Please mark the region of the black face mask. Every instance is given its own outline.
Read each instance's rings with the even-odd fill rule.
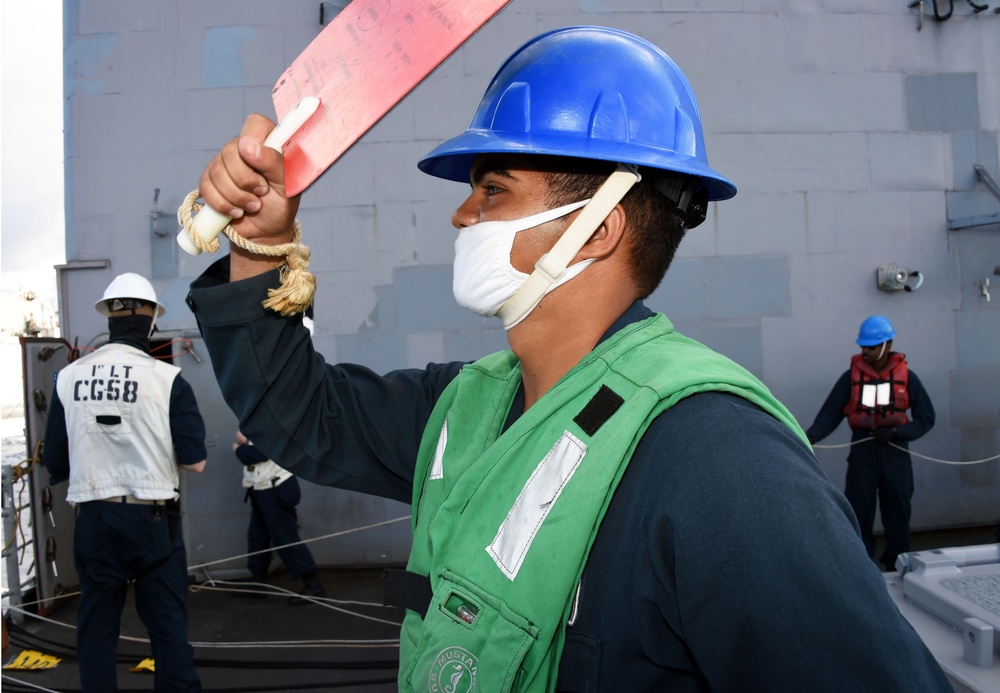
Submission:
[[[110,318],[108,320],[110,337],[109,342],[126,342],[136,346],[144,351],[148,352],[150,345],[149,339],[153,321],[153,316],[137,315],[130,315]]]

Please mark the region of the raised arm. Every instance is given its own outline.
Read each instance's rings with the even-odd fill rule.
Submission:
[[[285,197],[283,158],[279,152],[261,144],[276,124],[260,114],[251,114],[245,122],[240,136],[228,142],[206,167],[201,177],[199,189],[205,202],[215,210],[232,218],[233,228],[244,238],[264,245],[277,245],[291,241],[294,218],[299,205],[299,196],[290,199]],[[234,245],[231,250],[230,279],[236,281],[263,273],[277,267],[284,259],[252,254]]]

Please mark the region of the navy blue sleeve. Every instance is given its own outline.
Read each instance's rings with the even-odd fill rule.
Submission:
[[[569,690],[800,691],[951,691],[941,668],[893,603],[882,575],[868,557],[846,498],[827,479],[810,450],[790,429],[745,400],[731,395],[706,393],[690,396],[659,416],[643,436],[609,507],[584,570],[577,622],[567,629],[567,647],[560,670],[560,687]],[[591,686],[563,684],[589,670]]]
[[[240,445],[235,449],[235,454],[239,462],[244,466],[251,466],[265,461],[270,458],[255,445]]]
[[[713,690],[799,690],[822,691],[903,690],[949,690],[946,679],[925,646],[891,600],[882,575],[868,558],[848,502],[826,477],[812,453],[782,425],[743,400],[727,396],[724,403],[690,401],[669,429],[661,425],[647,452],[656,455],[666,442],[682,461],[664,478],[666,508],[656,513],[651,531],[658,551],[652,558],[652,570],[675,592],[676,626],[682,630]],[[713,436],[700,435],[699,430],[713,430]]]
[[[807,435],[812,442],[818,442],[834,432],[845,417],[844,410],[850,399],[850,370],[846,370],[840,377],[834,385],[812,424],[806,431]]]
[[[171,433],[178,464],[183,465],[197,464],[207,458],[206,431],[193,391],[189,384],[178,374],[174,380],[171,390],[169,412]]]
[[[911,419],[908,423],[895,427],[900,439],[904,442],[918,439],[928,432],[935,424],[936,414],[932,402],[921,381],[911,369],[908,373],[908,383],[907,390],[909,399]]]
[[[309,481],[382,496],[409,503],[412,499],[412,480],[422,433],[439,395],[460,370],[462,363],[430,364],[424,369],[403,369],[381,375],[361,365],[327,363],[313,348],[312,341],[299,316],[285,317],[261,307],[269,289],[280,285],[277,270],[238,282],[228,284],[228,256],[214,264],[192,284],[187,303],[195,314],[225,400],[239,420],[240,430],[283,468]]]
[[[45,466],[49,473],[49,484],[53,485],[68,480],[69,476],[68,434],[66,429],[65,412],[57,391],[53,387],[52,399],[49,406],[44,437],[43,458]]]

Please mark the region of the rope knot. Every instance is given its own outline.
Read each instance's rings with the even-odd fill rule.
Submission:
[[[296,218],[294,222],[292,242],[272,246],[259,244],[244,238],[229,223],[223,231],[233,244],[253,254],[275,257],[285,257],[285,262],[279,269],[281,287],[268,291],[268,299],[261,304],[265,307],[286,316],[304,312],[313,300],[316,284],[315,276],[308,271],[310,256],[310,249],[301,242],[301,226]],[[197,202],[201,192],[196,189],[187,195],[178,210],[178,221],[193,243],[204,252],[215,253],[221,248],[218,238],[206,243],[195,231],[192,218],[203,206]]]

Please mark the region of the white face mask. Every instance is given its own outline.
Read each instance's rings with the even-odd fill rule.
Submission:
[[[519,219],[502,221],[482,222],[459,230],[455,245],[453,290],[457,303],[483,317],[494,317],[503,305],[525,283],[529,275],[514,269],[510,257],[516,234],[564,216],[586,205],[589,200],[584,200]],[[568,267],[563,276],[549,287],[547,293],[580,274],[593,260],[589,259]]]

